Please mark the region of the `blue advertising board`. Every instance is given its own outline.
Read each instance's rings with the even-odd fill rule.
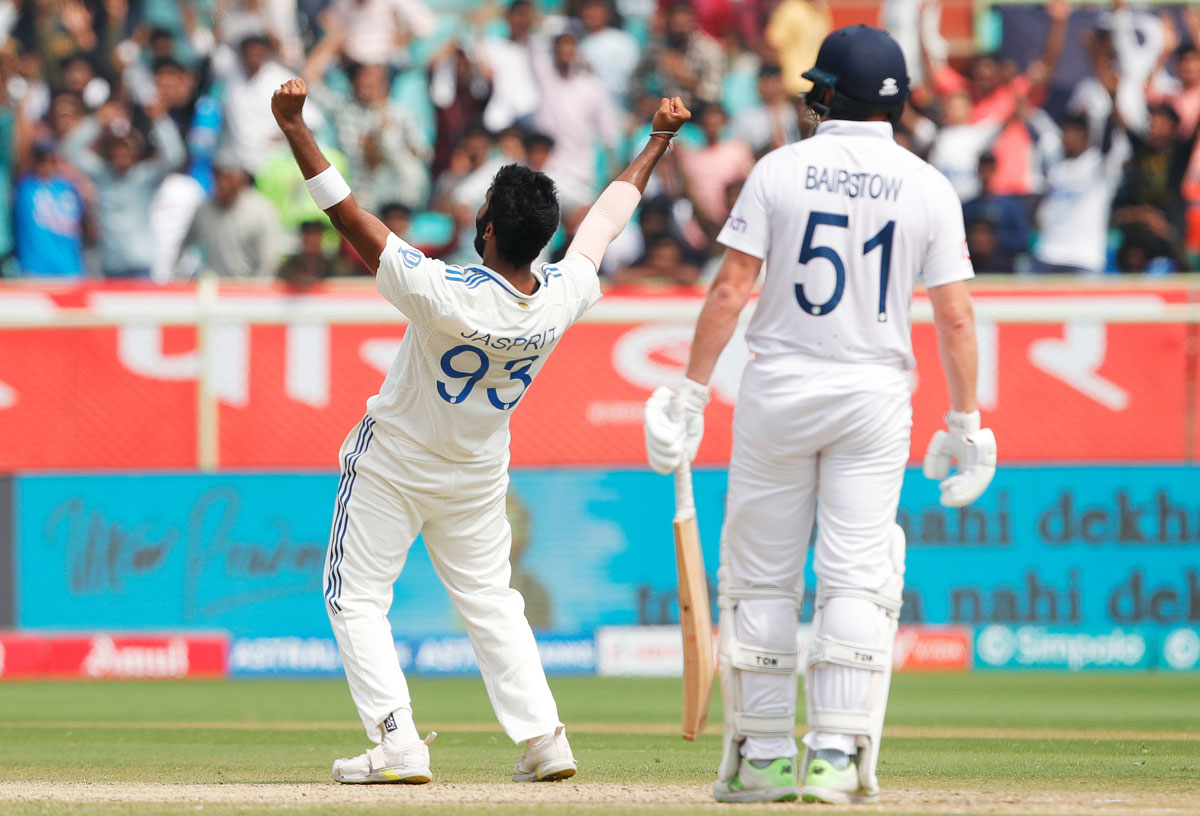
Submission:
[[[26,475],[14,480],[17,626],[44,629],[224,629],[240,637],[329,637],[319,582],[337,478],[332,474]],[[1200,467],[1002,467],[987,494],[971,508],[952,511],[937,504],[937,487],[915,470],[908,472],[898,518],[909,540],[904,619],[913,622],[1042,627],[1099,634],[1120,627],[1164,627],[1189,631],[1200,623]],[[579,469],[514,471],[508,511],[514,534],[513,583],[524,593],[531,622],[539,632],[576,636],[604,625],[669,623],[676,620],[671,480],[645,471]],[[460,635],[464,628],[420,544],[416,545],[397,585],[391,619],[398,639]],[[713,599],[726,474],[712,470],[695,472],[696,502]],[[1192,653],[1191,635],[1178,635],[1171,645],[1180,662]]]

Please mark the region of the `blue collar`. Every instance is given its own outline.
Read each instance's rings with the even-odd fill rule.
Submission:
[[[497,284],[512,295],[520,299],[527,300],[536,296],[545,286],[547,282],[546,278],[540,267],[531,267],[531,271],[539,283],[539,287],[533,293],[528,295],[519,291],[506,280],[503,276],[487,267],[479,265],[464,265],[462,268],[478,275],[484,276]]]
[[[816,134],[821,135],[844,136],[864,136],[882,138],[892,140],[894,136],[892,125],[888,122],[874,121],[828,120],[818,124]]]

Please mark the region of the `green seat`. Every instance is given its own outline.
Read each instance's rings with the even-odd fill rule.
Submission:
[[[414,214],[407,240],[414,245],[423,246],[437,246],[446,244],[450,241],[454,233],[454,223],[452,217],[443,213],[431,211],[427,211]]]

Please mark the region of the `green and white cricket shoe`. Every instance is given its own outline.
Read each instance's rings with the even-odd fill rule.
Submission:
[[[869,791],[861,787],[856,764],[852,760],[839,769],[834,762],[824,758],[815,758],[810,761],[801,794],[802,801],[810,803],[843,804],[878,803],[878,791]]]
[[[797,778],[794,757],[784,757],[769,761],[749,760],[742,758],[735,778],[726,782],[718,781],[713,784],[713,796],[719,802],[742,803],[795,801],[798,797]]]
[[[392,746],[387,741],[372,748],[357,757],[335,760],[332,770],[333,780],[345,784],[425,784],[432,780],[428,745],[437,736],[436,732],[430,732],[425,740],[399,747]]]

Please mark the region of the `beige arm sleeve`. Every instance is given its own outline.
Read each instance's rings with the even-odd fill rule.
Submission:
[[[583,254],[599,269],[601,261],[608,246],[623,230],[640,202],[641,194],[635,185],[624,181],[614,181],[604,190],[583,219],[567,252],[577,252]]]

